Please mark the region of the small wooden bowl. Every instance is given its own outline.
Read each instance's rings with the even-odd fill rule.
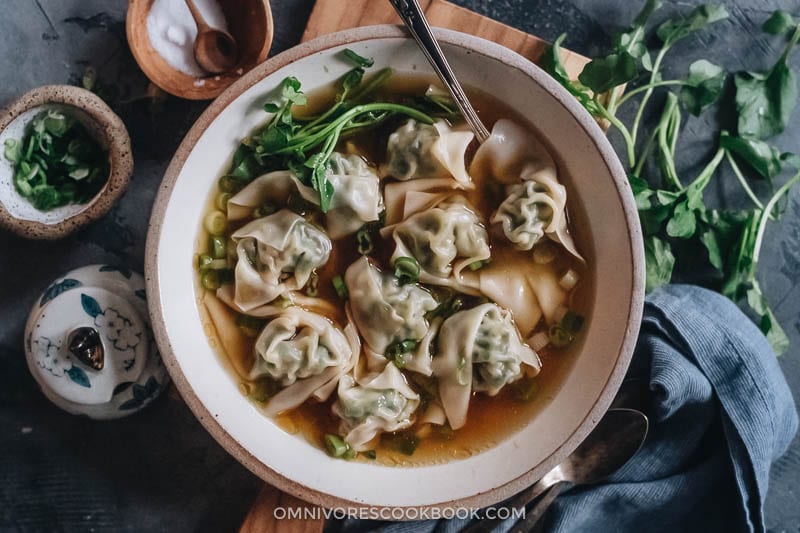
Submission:
[[[152,46],[147,32],[147,19],[154,0],[130,0],[127,14],[126,29],[129,46],[138,64],[148,78],[156,85],[165,91],[177,97],[195,100],[213,99],[240,77],[267,58],[273,40],[273,21],[269,0],[227,0],[220,3],[228,25],[228,30],[239,46],[240,56],[238,64],[228,73],[201,78],[197,78],[173,68]]]
[[[26,238],[51,240],[63,237],[106,214],[121,196],[126,188],[133,170],[133,160],[129,135],[121,119],[96,95],[79,87],[63,85],[52,85],[37,88],[25,94],[0,111],[0,146],[9,138],[21,139],[29,122],[40,112],[55,108],[69,114],[81,122],[104,149],[108,151],[110,171],[108,179],[102,189],[86,204],[73,204],[45,212],[36,210],[30,203],[16,192],[12,181],[13,165],[0,154],[0,228],[6,229]]]

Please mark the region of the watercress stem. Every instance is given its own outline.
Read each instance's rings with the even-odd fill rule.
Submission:
[[[649,90],[652,90],[659,87],[672,86],[676,85],[681,86],[686,85],[686,82],[681,80],[666,80],[661,82],[650,83],[636,88],[628,92],[621,98],[617,104],[617,108],[621,107],[625,103],[635,96]]]
[[[609,112],[603,105],[599,103],[596,95],[595,97],[595,102],[603,118],[607,119],[620,133],[625,141],[627,154],[630,168],[634,168],[636,160],[634,143],[630,133],[626,126],[616,117]]]
[[[778,189],[765,206],[760,219],[754,244],[753,259],[753,266],[758,263],[760,253],[767,224],[777,203],[783,195],[787,194],[793,185],[800,180],[800,170],[795,175],[786,182],[782,187]]]
[[[719,147],[715,155],[698,175],[695,179],[687,188],[692,188],[699,191],[704,189],[709,183],[711,178],[716,171],[725,155],[725,149]]]
[[[656,77],[660,69],[663,59],[670,47],[669,45],[665,45],[659,52],[654,62],[649,82],[650,86],[646,91],[639,105],[634,121],[633,127],[631,131],[631,138],[633,143],[635,144],[637,137],[640,124],[643,116],[644,110],[652,94],[654,89],[652,86],[656,81]]]
[[[726,150],[726,158],[743,188],[749,197],[759,209],[763,209],[764,207],[763,203],[758,198],[747,183],[746,179],[731,153]]]

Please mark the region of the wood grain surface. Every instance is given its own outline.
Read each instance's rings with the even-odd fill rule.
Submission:
[[[443,0],[419,0],[431,25],[465,32],[501,44],[534,62],[538,62],[547,48],[547,41]],[[342,0],[317,0],[301,40],[306,41],[325,34],[356,27],[379,24],[401,24],[400,19],[387,2],[372,0],[348,0],[344,10]],[[569,75],[575,79],[588,60],[585,56],[567,50],[562,50],[562,60]]]
[[[280,491],[272,486],[265,484],[248,513],[240,529],[240,533],[321,533],[324,526],[324,520],[319,510],[315,510],[314,506]],[[284,516],[299,516],[317,516],[317,519],[306,519],[284,518]],[[275,509],[281,509],[277,514]]]

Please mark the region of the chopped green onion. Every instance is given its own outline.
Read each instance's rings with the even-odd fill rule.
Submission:
[[[452,294],[443,301],[434,309],[426,314],[425,317],[428,321],[438,317],[447,318],[457,312],[463,307],[464,303],[462,299],[454,294]]]
[[[577,334],[582,327],[584,322],[584,317],[578,314],[571,310],[568,310],[564,315],[561,320],[561,327],[567,331],[573,334]]]
[[[395,277],[402,285],[418,281],[420,273],[420,266],[416,259],[412,257],[399,257],[394,261]]]
[[[407,340],[398,341],[391,344],[387,347],[385,355],[386,359],[392,361],[397,367],[401,369],[405,368],[406,364],[404,356],[414,351],[418,344],[416,340],[410,339],[405,339]]]
[[[220,282],[218,272],[215,270],[205,270],[201,275],[201,283],[204,288],[210,290],[215,290],[220,288]]]
[[[229,175],[225,175],[220,178],[218,182],[218,186],[221,192],[234,194],[240,191],[244,187],[242,181],[234,177]]]
[[[306,294],[310,297],[318,297],[318,291],[319,277],[316,272],[312,272],[309,278],[309,280],[305,290]]]
[[[361,67],[366,68],[373,66],[374,62],[373,58],[367,58],[360,55],[352,50],[348,48],[348,49],[343,50],[343,55],[357,66]]]
[[[253,216],[256,218],[260,218],[275,214],[278,210],[277,206],[270,202],[266,202],[254,209]]]
[[[266,320],[239,313],[236,317],[236,324],[241,331],[247,336],[253,338],[258,336],[266,323]]]
[[[332,284],[335,291],[338,297],[342,300],[347,300],[349,296],[348,290],[346,284],[341,276],[335,276],[332,280]]]
[[[230,284],[234,282],[235,278],[235,273],[234,269],[230,268],[225,268],[217,270],[219,279],[221,285]]]
[[[375,450],[369,450],[361,453],[363,453],[363,454],[367,459],[374,460],[377,458],[377,454]]]
[[[535,399],[539,390],[539,386],[538,381],[534,378],[523,378],[512,384],[512,392],[515,400],[522,402],[529,402]]]
[[[477,271],[490,262],[489,258],[486,260],[480,261],[476,261],[472,263],[471,262],[468,266],[471,271]]]
[[[226,269],[228,266],[227,259],[217,259],[207,254],[202,254],[198,256],[198,270],[202,272],[209,270],[217,270]]]
[[[549,339],[551,344],[556,347],[561,348],[565,347],[571,343],[574,339],[574,335],[564,329],[560,323],[551,326],[548,332]]]
[[[217,209],[223,212],[227,212],[227,207],[228,201],[232,198],[233,194],[229,192],[221,192],[216,198],[215,205]]]
[[[213,210],[207,214],[204,220],[204,225],[209,234],[217,236],[223,234],[227,226],[227,219],[224,213],[217,210]]]
[[[282,389],[281,384],[269,378],[261,378],[253,384],[253,388],[248,396],[253,400],[260,403],[264,403],[277,394]]]
[[[386,433],[381,436],[381,443],[388,448],[406,455],[411,456],[415,451],[419,445],[419,438],[415,435],[411,433],[404,433]]]
[[[224,237],[216,236],[211,236],[209,239],[209,252],[212,257],[216,259],[225,259],[227,256],[227,246],[226,241]]]
[[[326,434],[324,438],[326,449],[329,455],[335,458],[350,459],[355,458],[355,452],[340,436],[332,434]]]
[[[373,250],[372,234],[370,227],[366,225],[359,229],[356,235],[356,239],[358,244],[358,250],[359,254],[364,255],[369,255]]]

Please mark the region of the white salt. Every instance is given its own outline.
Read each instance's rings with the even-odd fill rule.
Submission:
[[[186,74],[197,77],[204,77],[209,74],[201,68],[194,59],[193,48],[197,33],[197,27],[184,0],[155,0],[152,6],[147,19],[147,31],[152,46],[164,59],[172,67]],[[195,3],[208,25],[216,29],[227,31],[227,25],[220,5],[213,0],[195,0]]]

